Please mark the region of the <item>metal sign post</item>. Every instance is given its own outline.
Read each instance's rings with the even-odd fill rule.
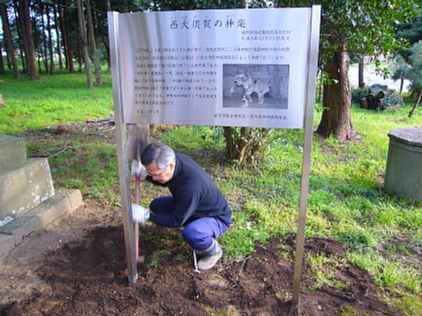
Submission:
[[[316,81],[318,66],[319,38],[321,7],[312,5],[310,46],[308,53],[308,63],[307,86],[304,123],[304,142],[303,159],[301,185],[301,192],[299,204],[298,230],[297,233],[296,246],[295,265],[293,281],[293,306],[297,306],[298,304],[301,285],[302,269],[304,257],[305,228],[306,218],[307,201],[309,189],[309,178],[311,167],[312,141],[313,131],[313,115],[316,91]]]
[[[122,74],[120,65],[119,40],[118,42],[119,27],[118,12],[108,12],[108,18],[110,45],[110,54],[113,85],[113,98],[115,109],[116,139],[117,147],[118,164],[120,187],[121,202],[123,211],[123,221],[126,256],[128,267],[128,278],[129,284],[133,284],[138,280],[137,263],[138,245],[139,239],[134,229],[138,227],[132,221],[129,215],[132,211],[131,207],[130,180],[130,176],[128,162],[128,147],[127,143],[128,137],[128,130],[123,118]]]

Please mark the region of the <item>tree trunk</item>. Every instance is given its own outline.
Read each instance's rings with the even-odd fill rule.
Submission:
[[[23,34],[25,50],[26,54],[26,61],[28,74],[32,80],[39,79],[38,71],[35,60],[35,53],[33,37],[31,16],[30,15],[29,0],[20,0],[18,8],[19,8],[19,14],[22,22],[23,30],[22,34]]]
[[[338,140],[343,141],[351,139],[353,135],[353,132],[351,118],[351,94],[348,76],[349,62],[349,57],[346,49],[346,45],[341,45],[338,51],[335,53],[331,62],[326,65],[325,70],[328,76],[328,80],[324,83],[323,100],[323,108],[324,108],[321,121],[317,130],[318,134],[325,138],[326,138],[333,134]]]
[[[60,25],[62,36],[64,51],[65,51],[66,65],[67,70],[71,73],[75,71],[73,61],[73,53],[69,40],[67,23],[66,22],[67,13],[66,6],[61,6],[59,9],[59,17]]]
[[[241,164],[253,164],[262,158],[262,154],[267,137],[271,130],[262,128],[248,128],[244,127],[238,128],[228,127],[224,127],[224,134],[226,146],[226,155],[229,159],[236,160]],[[241,0],[239,4],[243,7],[248,8],[249,1]]]
[[[90,43],[91,49],[91,53],[94,58],[95,72],[95,85],[99,86],[100,85],[102,84],[101,73],[100,54],[98,48],[97,50],[96,40],[94,32],[94,27],[91,7],[90,0],[86,0],[87,11],[88,23],[88,28]]]
[[[399,94],[401,97],[403,90],[404,82],[404,78],[403,74],[401,74],[400,79],[400,87]]]
[[[77,56],[78,66],[78,72],[82,72],[83,55],[82,49],[80,41],[77,41],[76,43],[76,47],[78,52]]]
[[[3,23],[3,31],[6,50],[9,61],[10,61],[13,72],[15,78],[19,78],[19,73],[16,59],[15,50],[13,46],[12,37],[8,15],[7,10],[7,8],[5,4],[0,4],[0,13]]]
[[[26,53],[25,48],[23,42],[24,42],[22,32],[22,26],[21,17],[18,11],[18,4],[17,0],[13,0],[13,6],[16,19],[15,18],[16,29],[18,34],[19,54],[21,60],[22,68],[23,73],[27,73],[27,69],[26,64],[24,53]]]
[[[422,97],[422,90],[420,90],[419,93],[416,103],[414,104],[408,115],[408,118],[411,118],[416,109],[419,105],[421,101]]]
[[[42,43],[43,51],[42,49],[43,55],[43,59],[45,71],[45,73],[48,73],[49,66],[48,63],[48,50],[47,46],[48,46],[46,33],[45,30],[45,25],[44,20],[45,10],[46,6],[42,3],[40,3],[41,23],[42,21],[41,28],[42,35],[40,39]],[[40,70],[41,72],[41,67]]]
[[[226,146],[226,155],[229,160],[236,160],[240,165],[249,164],[255,164],[262,159],[263,153],[268,136],[271,131],[270,129],[262,128],[247,128],[243,127],[239,128],[227,127],[223,127]]]
[[[40,62],[42,62],[41,58],[42,54],[42,50],[40,49],[38,49],[37,60],[38,68],[40,71],[41,72],[42,67],[42,63]]]
[[[365,87],[364,76],[364,56],[360,56],[359,60],[358,75],[358,84],[359,88],[361,88]]]
[[[48,40],[49,56],[50,62],[50,66],[48,70],[49,75],[53,74],[54,70],[55,70],[54,59],[54,53],[52,39],[51,23],[50,10],[48,5],[46,5],[45,8],[45,12],[47,16],[47,24]]]
[[[103,41],[104,49],[105,47],[107,61],[108,71],[110,71],[111,67],[110,57],[110,53],[109,44],[107,38],[104,38]]]
[[[109,47],[107,39],[104,39],[104,46],[106,51],[107,65],[108,70],[109,72],[111,68],[110,55]],[[109,0],[107,0],[107,9],[108,11],[112,11],[111,1]]]
[[[58,16],[57,5],[58,7],[57,0],[55,0],[53,3],[53,11],[55,27],[56,37],[56,43],[57,45],[56,50],[58,57],[59,65],[59,69],[62,70],[63,68],[63,64],[61,50],[61,44],[60,46],[61,41],[60,38],[61,38],[59,30]]]
[[[4,74],[5,72],[5,67],[3,57],[3,46],[1,40],[0,42],[0,74]]]
[[[86,80],[87,87],[90,88],[92,87],[92,82],[90,66],[90,60],[88,50],[87,36],[85,19],[84,16],[82,0],[77,0],[78,14],[79,23],[81,39],[81,43],[83,51],[84,57],[85,66]]]
[[[12,70],[12,68],[8,53],[7,54],[6,40],[4,35],[3,38],[3,45],[5,49],[6,53],[6,60],[7,70],[10,71]]]
[[[226,157],[230,159],[236,159],[237,156],[236,151],[236,146],[233,133],[233,128],[229,127],[223,127],[225,141],[226,147]]]

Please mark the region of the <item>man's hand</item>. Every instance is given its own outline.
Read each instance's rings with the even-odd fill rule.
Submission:
[[[150,210],[141,206],[141,205],[136,204],[132,204],[132,220],[136,223],[142,224],[143,225],[150,217]]]
[[[148,174],[145,167],[144,166],[139,160],[132,160],[131,167],[131,174],[133,177],[137,177],[141,181],[145,180],[148,175]]]

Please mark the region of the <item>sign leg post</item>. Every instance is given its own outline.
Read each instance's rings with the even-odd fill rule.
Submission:
[[[128,124],[128,145],[127,143],[128,156],[130,159],[134,159],[140,161],[141,153],[148,143],[149,135],[149,125],[132,124]],[[135,223],[133,224],[134,234],[133,246],[136,252],[135,258],[137,263],[143,262],[143,257],[141,253],[140,246],[139,233],[139,224]],[[136,178],[135,187],[135,204],[141,204],[141,182],[139,178]]]
[[[137,254],[135,235],[135,227],[129,215],[132,213],[131,207],[130,180],[129,166],[128,165],[127,126],[124,121],[123,114],[123,105],[122,82],[120,64],[120,57],[118,49],[119,45],[119,13],[115,12],[108,12],[110,51],[110,57],[112,66],[113,92],[113,98],[115,111],[116,137],[118,164],[121,203],[123,219],[123,223],[126,258],[128,265],[128,280],[130,285],[134,284],[137,280],[138,276],[137,267],[137,262],[136,258]]]
[[[299,313],[300,306],[299,301],[299,297],[301,289],[301,281],[303,269],[305,234],[306,212],[309,189],[309,178],[311,166],[312,143],[313,129],[313,107],[315,102],[316,84],[316,79],[318,64],[319,34],[321,7],[312,5],[310,46],[308,53],[308,65],[307,86],[304,125],[304,142],[302,174],[301,185],[301,192],[299,204],[298,229],[297,233],[294,271],[293,282],[293,290],[292,307],[290,311],[290,315],[295,315]]]
[[[120,124],[120,126],[116,125],[117,136],[116,138],[118,150],[118,157],[121,198],[123,220],[125,247],[128,266],[128,279],[130,286],[137,282],[138,276],[137,266],[138,246],[139,234],[138,225],[134,223],[129,215],[132,213],[131,206],[130,177],[128,162],[128,154],[126,138],[127,130],[125,124]]]

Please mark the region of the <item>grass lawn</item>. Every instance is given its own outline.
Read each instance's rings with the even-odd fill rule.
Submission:
[[[353,126],[360,136],[360,140],[344,144],[329,139],[323,142],[314,136],[307,229],[307,236],[329,237],[343,243],[346,249],[346,258],[340,259],[334,256],[316,255],[307,257],[307,263],[313,272],[315,289],[322,286],[343,287],[342,281],[336,279],[335,266],[353,264],[369,272],[387,302],[399,308],[407,315],[415,315],[422,310],[422,277],[421,266],[422,244],[422,203],[387,195],[381,188],[385,170],[388,142],[387,132],[394,128],[422,126],[422,109],[418,109],[412,119],[407,118],[409,105],[400,109],[378,113],[353,107]],[[295,233],[302,159],[303,130],[273,130],[263,163],[256,168],[243,168],[223,161],[224,141],[221,128],[177,127],[162,132],[158,137],[176,148],[194,156],[212,175],[232,205],[236,225],[223,239],[226,252],[234,258],[245,256],[253,250],[256,242],[264,243],[274,236],[284,238]],[[0,84],[0,91],[6,102],[6,107],[0,110],[0,133],[22,133],[59,124],[111,116],[111,81],[109,73],[105,75],[105,85],[91,90],[85,89],[83,74],[64,74],[43,78],[39,81],[20,80],[16,81],[9,77],[3,78]],[[113,144],[109,141],[93,137],[76,136],[70,139],[52,138],[29,143],[29,153],[34,154],[59,152],[65,145],[71,148],[49,158],[56,185],[81,189],[86,198],[98,199],[106,203],[118,204],[117,160]],[[156,193],[152,187],[147,185],[143,203],[147,204]],[[286,246],[281,248],[287,257],[291,256],[292,249]],[[319,122],[320,112],[316,111],[315,123]]]
[[[108,73],[104,74],[104,78],[105,84],[94,89],[88,90],[85,85],[85,77],[78,73],[74,74],[60,74],[52,76],[43,76],[39,81],[33,81],[23,78],[18,81],[12,79],[12,76],[4,76],[0,77],[0,92],[8,105],[0,111],[0,133],[16,133],[28,129],[44,128],[49,126],[101,117],[110,117],[112,112],[112,106],[111,75]]]

